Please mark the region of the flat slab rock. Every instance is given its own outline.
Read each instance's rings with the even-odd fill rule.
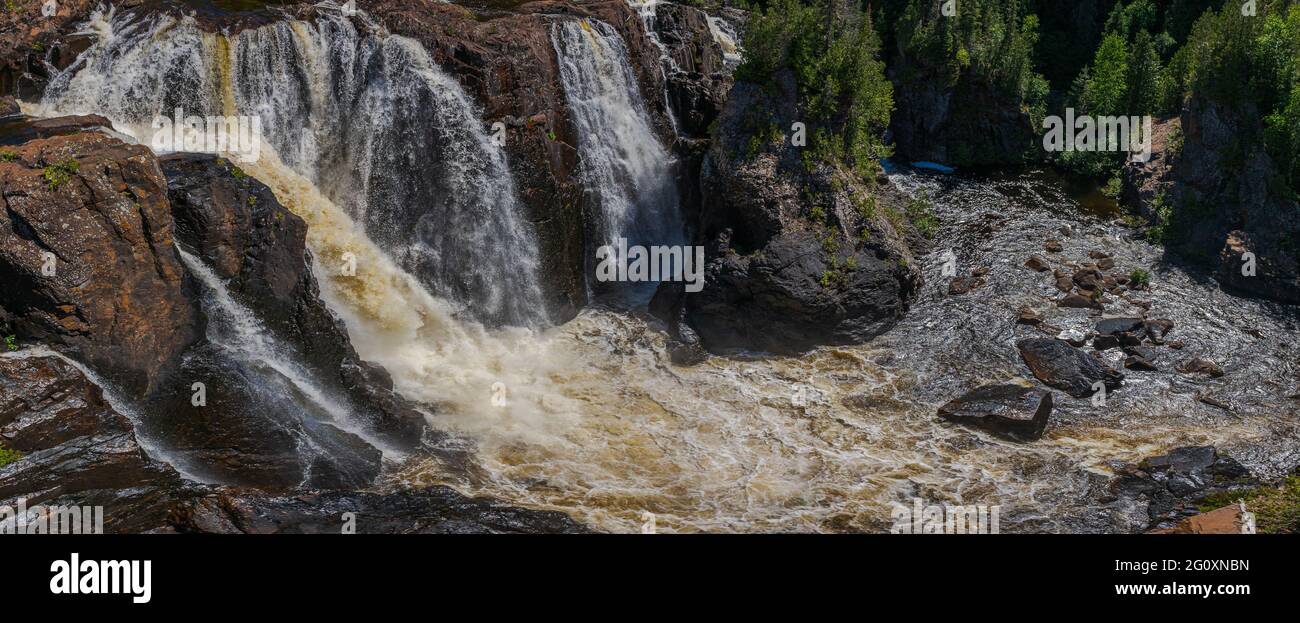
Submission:
[[[1053,406],[1052,392],[1044,389],[1016,384],[996,384],[982,386],[940,407],[938,413],[940,418],[956,423],[975,427],[1002,437],[1018,441],[1039,440],[1047,426]]]
[[[1064,391],[1077,398],[1087,397],[1095,393],[1094,384],[1100,381],[1109,392],[1121,386],[1124,376],[1099,359],[1061,340],[1046,338],[1031,338],[1018,341],[1017,347],[1024,361],[1036,377],[1045,384]]]

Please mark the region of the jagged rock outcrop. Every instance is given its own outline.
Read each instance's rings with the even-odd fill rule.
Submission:
[[[327,381],[327,387],[348,399],[350,410],[368,424],[369,428],[395,446],[410,449],[419,443],[426,427],[424,416],[394,392],[391,377],[381,367],[362,361],[351,344],[345,327],[319,297],[318,283],[313,275],[311,255],[306,246],[307,226],[302,219],[281,206],[271,190],[227,160],[206,154],[174,154],[159,159],[166,178],[177,239],[197,254],[226,284],[232,296],[256,313],[266,328],[296,351],[296,357],[318,378]]]
[[[1222,454],[1213,446],[1177,447],[1165,455],[1150,457],[1135,465],[1122,465],[1117,471],[1117,477],[1109,484],[1110,494],[1121,503],[1137,506],[1139,511],[1145,510],[1146,525],[1135,526],[1140,530],[1170,528],[1181,520],[1199,514],[1198,503],[1211,494],[1247,489],[1260,484],[1239,461]]]
[[[72,25],[82,20],[99,4],[101,0],[58,0],[53,15],[44,15],[45,0],[11,0],[0,13],[0,95],[15,94],[25,98],[38,94],[44,87],[50,76],[48,68],[63,69],[70,65],[91,41],[87,35],[77,34],[69,35]]]
[[[1155,126],[1151,160],[1146,163],[1127,163],[1124,170],[1125,193],[1129,203],[1161,229],[1164,244],[1177,255],[1214,271],[1221,284],[1235,291],[1300,305],[1300,205],[1289,191],[1274,161],[1261,149],[1245,149],[1245,142],[1261,135],[1260,114],[1247,103],[1242,110],[1196,95],[1189,98],[1180,119],[1163,121]]]
[[[34,139],[6,150],[0,160],[0,192],[6,212],[0,219],[0,274],[7,286],[0,292],[0,324],[10,327],[21,341],[34,340],[57,347],[134,393],[148,393],[179,360],[182,353],[201,336],[202,319],[175,248],[165,181],[152,153],[144,146],[126,144],[106,134],[92,131]]]
[[[891,328],[905,312],[922,278],[914,265],[909,241],[921,240],[901,214],[903,199],[888,187],[868,188],[865,183],[820,163],[808,169],[801,148],[793,146],[784,133],[800,117],[792,77],[784,74],[778,95],[751,83],[737,83],[717,124],[717,132],[702,171],[703,207],[697,227],[706,246],[707,265],[703,290],[684,297],[689,319],[707,349],[721,351],[737,348],[783,353],[801,352],[817,345],[860,343]],[[780,140],[765,139],[774,130]],[[760,113],[770,114],[767,120],[758,119]]]

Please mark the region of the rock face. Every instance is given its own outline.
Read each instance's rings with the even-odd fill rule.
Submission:
[[[274,335],[296,351],[295,356],[331,390],[347,398],[349,410],[361,418],[371,430],[396,446],[410,449],[419,443],[426,427],[424,417],[393,391],[391,378],[384,369],[362,361],[351,345],[345,328],[319,297],[319,289],[311,269],[311,254],[306,248],[306,223],[280,205],[271,190],[223,159],[201,154],[175,154],[159,159],[166,178],[178,240],[193,251],[226,283],[231,295],[254,312]]]
[[[171,468],[150,458],[138,445],[130,421],[105,402],[101,390],[76,367],[57,356],[0,356],[0,442],[24,454],[20,460],[0,468],[0,502],[7,504],[23,498],[28,506],[69,504],[105,506],[104,525],[105,532],[133,532],[152,528],[166,520],[172,490],[182,485],[180,477]]]
[[[5,10],[0,12],[0,94],[15,94],[27,98],[40,92],[49,78],[48,68],[64,69],[89,45],[89,37],[85,35],[61,36],[66,30],[87,16],[94,7],[99,4],[99,0],[58,0],[54,15],[46,16],[41,13],[46,0],[14,0],[5,4]]]
[[[1247,519],[1240,506],[1232,505],[1183,519],[1173,527],[1153,530],[1151,534],[1255,534],[1255,528],[1252,522]]]
[[[713,38],[706,13],[689,5],[664,3],[656,6],[655,17],[652,21],[652,28],[670,61],[666,70],[668,105],[676,117],[679,131],[690,137],[699,138],[707,137],[710,125],[722,110],[732,83],[721,47]]]
[[[1242,154],[1242,136],[1262,136],[1260,112],[1250,107],[1239,109],[1196,95],[1190,97],[1180,119],[1157,123],[1151,162],[1127,164],[1124,171],[1126,198],[1153,221],[1168,220],[1166,246],[1183,257],[1213,270],[1222,285],[1239,292],[1300,305],[1300,219],[1295,218],[1300,206],[1287,192],[1275,162],[1261,149],[1248,149]],[[1248,252],[1256,259],[1248,270]]]
[[[1041,437],[1047,426],[1053,406],[1052,392],[1020,384],[999,384],[982,386],[940,407],[937,413],[942,419],[979,428],[1000,436],[1021,441],[1035,440]]]
[[[1101,381],[1108,392],[1120,388],[1124,377],[1097,358],[1060,340],[1045,338],[1031,338],[1018,341],[1017,347],[1024,361],[1037,378],[1048,385],[1062,390],[1077,398],[1087,397],[1095,393],[1094,384]]]
[[[174,244],[165,181],[152,153],[143,146],[129,145],[99,132],[82,132],[33,140],[11,149],[12,157],[0,162],[0,189],[6,213],[0,219],[0,274],[7,286],[0,292],[0,324],[9,325],[20,340],[36,340],[56,346],[137,394],[148,393],[200,334],[202,321]]]
[[[1149,458],[1136,465],[1123,466],[1109,488],[1117,497],[1146,502],[1150,528],[1169,528],[1182,519],[1199,514],[1196,503],[1213,493],[1249,488],[1260,484],[1239,462],[1229,457],[1221,455],[1211,446],[1175,448],[1169,454]]]
[[[771,111],[774,128],[788,128],[797,117],[793,79],[787,74],[777,81],[784,86],[776,97],[754,84],[737,83],[717,124],[717,135],[704,164],[701,183],[704,199],[699,226],[707,257],[704,290],[686,296],[687,315],[706,348],[717,352],[738,348],[782,353],[799,352],[820,344],[860,343],[891,328],[904,313],[921,281],[908,241],[920,239],[904,220],[885,218],[903,202],[890,188],[867,188],[856,181],[834,184],[833,172],[823,165],[808,173],[799,152],[789,141],[764,141],[756,135],[763,130],[753,117],[754,111]],[[800,189],[816,189],[825,205],[809,206]]]

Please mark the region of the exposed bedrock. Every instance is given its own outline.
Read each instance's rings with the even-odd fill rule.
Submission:
[[[886,216],[897,213],[903,199],[889,186],[874,186],[874,180],[848,179],[823,165],[808,169],[800,149],[787,140],[763,140],[756,136],[767,128],[755,115],[766,112],[777,129],[788,128],[800,118],[792,79],[786,74],[776,95],[750,83],[736,83],[717,123],[716,137],[704,162],[701,180],[703,203],[697,227],[707,252],[704,289],[684,296],[688,319],[706,348],[715,352],[743,349],[783,353],[801,352],[818,345],[861,343],[889,329],[901,318],[921,281],[909,244],[920,240],[906,220]],[[810,195],[820,198],[814,206],[807,199]]]

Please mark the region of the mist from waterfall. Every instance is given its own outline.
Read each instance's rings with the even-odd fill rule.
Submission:
[[[396,262],[454,305],[457,315],[494,325],[541,326],[548,320],[538,279],[538,248],[501,147],[493,143],[480,120],[478,109],[457,82],[439,69],[421,45],[410,38],[360,31],[354,21],[329,13],[312,22],[286,21],[240,32],[232,37],[201,31],[191,18],[166,15],[143,20],[109,11],[98,12],[90,22],[99,40],[72,67],[56,76],[45,92],[38,113],[99,113],[146,143],[155,116],[171,117],[178,106],[188,115],[244,115],[260,117],[265,139],[286,165],[308,177],[328,196],[365,226],[367,232]],[[344,258],[319,258],[336,268]]]
[[[564,19],[552,24],[552,39],[560,65],[561,77],[570,114],[577,131],[583,184],[602,214],[598,244],[607,244],[619,237],[628,239],[631,244],[664,245],[682,244],[684,238],[673,157],[658,138],[636,79],[626,46],[619,33],[607,24],[595,19]]]

